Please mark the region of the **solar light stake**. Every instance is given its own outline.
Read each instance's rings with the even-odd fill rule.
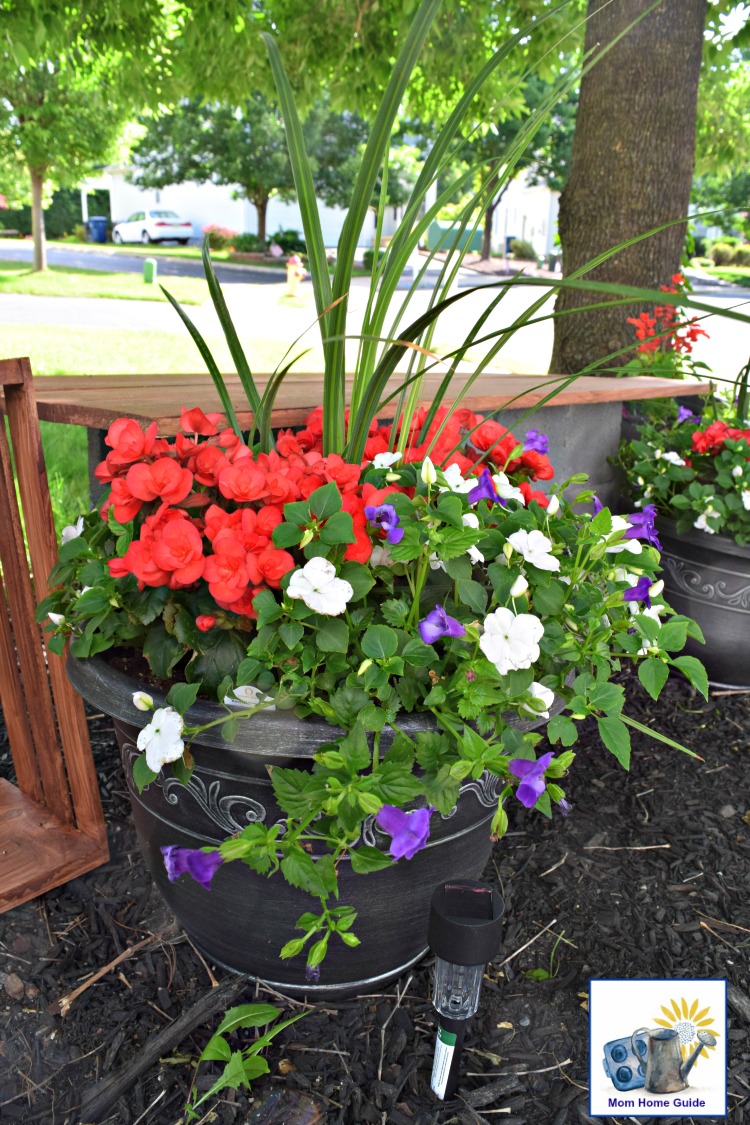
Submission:
[[[440,1018],[430,1087],[441,1100],[451,1099],[457,1087],[460,1059],[466,1022],[477,1010],[485,964],[496,956],[499,949],[504,905],[500,895],[492,888],[474,879],[439,885],[432,896],[428,932],[428,943],[436,958],[434,979],[433,1002]]]

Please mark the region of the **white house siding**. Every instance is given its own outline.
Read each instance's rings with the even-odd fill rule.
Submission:
[[[556,252],[555,240],[559,205],[559,193],[553,191],[544,184],[529,185],[523,173],[510,183],[493,216],[493,251],[500,254],[504,254],[506,238],[513,237],[530,241],[538,255],[543,256]]]
[[[257,233],[257,215],[255,207],[247,200],[233,198],[233,189],[228,186],[219,186],[208,182],[201,184],[188,183],[169,186],[158,190],[142,188],[127,180],[127,168],[111,168],[89,186],[109,188],[111,217],[114,222],[125,220],[134,211],[157,205],[173,210],[193,223],[195,237],[207,225],[218,225],[240,233],[244,232]],[[297,202],[287,203],[273,197],[268,204],[266,227],[269,238],[277,229],[303,229]],[[336,247],[346,214],[343,209],[318,204],[324,242],[327,247]],[[374,240],[374,217],[371,213],[367,218],[361,239],[362,245],[371,245]]]

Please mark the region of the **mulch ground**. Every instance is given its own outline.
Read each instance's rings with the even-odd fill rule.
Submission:
[[[506,1125],[558,1125],[587,1121],[588,1045],[587,988],[589,977],[729,978],[729,1120],[750,1124],[750,985],[747,960],[750,947],[750,695],[712,696],[706,703],[679,680],[670,681],[657,708],[631,679],[629,712],[689,745],[706,759],[701,764],[661,744],[641,741],[626,775],[592,733],[583,739],[567,791],[574,811],[550,821],[514,809],[509,836],[497,846],[483,878],[498,885],[507,905],[503,952],[488,968],[479,1013],[468,1026],[458,1098],[440,1104],[428,1088],[436,1023],[430,999],[430,962],[425,962],[382,994],[321,1004],[277,1039],[267,1053],[272,1073],[247,1091],[230,1091],[200,1120],[225,1125],[311,1125],[315,1122],[441,1125],[500,1121]],[[0,1121],[72,1125],[87,1123],[177,1125],[194,1075],[194,1063],[226,1004],[254,998],[299,1010],[261,986],[240,986],[230,974],[211,969],[174,925],[155,894],[138,853],[116,747],[105,721],[93,718],[91,728],[111,842],[111,863],[0,918]],[[78,993],[61,1016],[59,1003],[107,966],[113,966]],[[523,974],[543,967],[553,978],[539,982]],[[198,1088],[207,1088],[212,1077],[198,1075]]]

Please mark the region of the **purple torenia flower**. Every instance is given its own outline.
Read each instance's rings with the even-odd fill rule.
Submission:
[[[537,430],[532,429],[526,432],[524,447],[525,450],[532,450],[545,455],[549,452],[549,440],[547,435]]]
[[[383,504],[379,506],[369,505],[364,508],[364,513],[369,522],[387,533],[386,540],[389,544],[397,544],[404,537],[404,529],[399,527],[399,518],[393,505]]]
[[[520,779],[521,783],[516,790],[516,796],[526,808],[532,808],[536,803],[545,790],[544,773],[554,756],[552,752],[548,752],[536,761],[518,758],[510,761],[508,767],[511,774]]]
[[[560,798],[557,804],[560,812],[563,817],[567,817],[572,809],[572,805],[564,798]]]
[[[652,581],[650,577],[644,575],[628,590],[624,592],[623,597],[624,601],[642,601],[647,608],[651,608],[651,602],[649,594]]]
[[[418,627],[424,644],[430,645],[442,636],[461,637],[465,635],[465,628],[458,620],[448,615],[442,606],[437,605],[434,611],[430,612],[425,619],[421,620]]]
[[[307,965],[305,971],[306,982],[313,984],[318,983],[320,979],[321,971],[319,966],[315,966]]]
[[[491,473],[489,469],[485,469],[479,477],[479,483],[468,493],[467,497],[469,504],[476,504],[482,499],[503,504],[504,502],[498,494],[495,488]]]
[[[393,805],[384,805],[376,816],[376,821],[380,828],[392,837],[389,853],[395,859],[405,858],[410,859],[420,850],[425,847],[430,833],[430,817],[435,810],[432,806],[407,812]]]
[[[681,424],[692,419],[698,422],[698,417],[687,407],[683,405],[678,407],[677,424]]]
[[[182,874],[187,873],[207,890],[211,889],[211,880],[224,861],[218,852],[207,853],[199,849],[193,849],[177,846],[166,846],[161,848],[169,881],[174,883]]]
[[[631,525],[624,535],[624,539],[643,539],[651,545],[661,551],[661,545],[655,527],[655,521],[657,512],[654,504],[644,506],[641,511],[629,514],[625,517]]]

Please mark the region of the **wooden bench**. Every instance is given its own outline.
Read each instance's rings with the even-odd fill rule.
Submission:
[[[11,442],[2,418],[0,444],[0,698],[17,784],[0,778],[0,911],[5,911],[107,861],[109,853],[83,703],[66,678],[63,658],[48,652],[35,619],[36,602],[46,595],[48,576],[57,559],[57,545],[38,424],[31,371],[28,359],[0,360],[0,383]],[[15,463],[21,503],[18,507],[11,456]],[[26,528],[30,569],[23,535]]]
[[[526,429],[536,428],[549,435],[551,456],[559,481],[584,471],[603,502],[609,503],[616,497],[617,483],[608,457],[615,453],[619,441],[623,402],[654,398],[706,394],[710,384],[697,384],[644,376],[615,378],[584,376],[563,387],[547,404],[539,405],[565,382],[563,376],[528,376],[483,372],[474,382],[460,405],[487,416],[491,415],[523,437]],[[116,417],[131,416],[145,426],[156,421],[161,435],[172,435],[180,429],[180,407],[200,406],[204,411],[221,411],[219,398],[208,373],[180,375],[59,376],[35,378],[40,419],[84,426],[90,430],[89,453],[90,474],[108,451],[101,442],[105,431]],[[322,402],[323,375],[291,371],[279,390],[272,419],[274,427],[301,426],[307,414]],[[224,377],[241,425],[248,426],[252,417],[236,373]],[[422,385],[422,400],[428,404],[436,394],[442,376],[429,374]],[[395,397],[378,413],[382,421],[392,419],[398,401]],[[451,393],[462,390],[469,375],[459,371],[452,380]],[[391,393],[404,378],[398,374],[391,378],[386,393]],[[255,374],[260,391],[270,376]],[[99,494],[92,475],[92,497]],[[524,417],[531,408],[539,408],[532,417]]]

